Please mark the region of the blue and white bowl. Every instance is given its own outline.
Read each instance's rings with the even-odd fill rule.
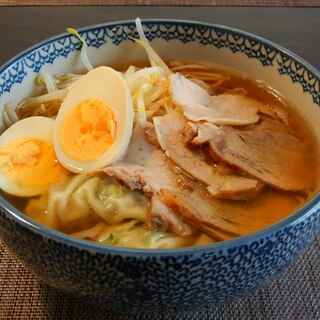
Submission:
[[[0,198],[0,237],[12,252],[35,274],[49,285],[83,297],[113,310],[133,312],[152,312],[193,311],[213,307],[239,298],[253,292],[273,279],[301,254],[308,243],[312,242],[320,230],[320,195],[318,194],[302,208],[283,220],[258,232],[232,240],[200,247],[169,250],[149,250],[112,247],[80,240],[45,227],[27,217],[4,200]],[[277,45],[254,35],[227,27],[196,22],[172,20],[144,20],[143,25],[147,37],[156,51],[165,59],[182,59],[205,60],[226,65],[265,82],[297,105],[300,111],[313,128],[319,145],[320,137],[319,125],[320,121],[320,73],[296,55]],[[55,74],[83,71],[80,56],[80,45],[76,38],[64,33],[41,43],[25,51],[2,66],[0,72],[0,106],[6,102],[17,103],[33,91],[34,80],[38,73],[47,70]],[[89,46],[88,55],[94,66],[116,62],[134,61],[146,59],[144,50],[130,40],[127,35],[138,37],[134,21],[121,21],[93,26],[79,30]],[[120,25],[124,28],[114,28]]]

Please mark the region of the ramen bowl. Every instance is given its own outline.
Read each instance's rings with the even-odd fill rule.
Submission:
[[[260,231],[231,240],[198,247],[160,250],[131,249],[104,245],[78,239],[43,226],[26,216],[1,197],[0,204],[0,237],[13,254],[37,276],[49,285],[116,311],[161,313],[195,311],[213,307],[236,300],[251,293],[271,281],[300,255],[308,244],[314,240],[320,229],[320,195],[317,194],[301,208],[286,218]],[[144,20],[143,25],[146,36],[155,50],[164,59],[199,60],[215,62],[248,74],[252,78],[263,81],[295,104],[314,132],[319,146],[320,136],[320,113],[319,72],[296,55],[281,47],[258,36],[223,26],[188,21],[168,20]],[[34,80],[40,72],[47,70],[54,74],[84,71],[80,56],[80,45],[78,40],[69,34],[64,33],[40,43],[15,57],[0,68],[0,101],[1,109],[6,101],[15,104],[34,91]],[[84,28],[78,31],[88,44],[88,56],[94,66],[132,61],[146,60],[145,52],[128,37],[138,37],[134,21],[120,21]]]

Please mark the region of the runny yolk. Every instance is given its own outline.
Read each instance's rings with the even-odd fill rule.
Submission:
[[[14,140],[0,148],[0,168],[3,174],[11,181],[22,186],[46,186],[59,181],[62,176],[67,171],[58,162],[56,159],[53,145],[45,141],[35,138],[21,138]]]
[[[64,153],[72,159],[82,161],[91,161],[98,158],[107,151],[114,142],[117,125],[115,114],[103,100],[96,98],[91,98],[80,103],[72,108],[67,114],[62,123],[59,136],[62,149],[63,149]]]

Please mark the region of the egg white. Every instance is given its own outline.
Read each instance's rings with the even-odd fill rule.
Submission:
[[[0,137],[0,147],[20,138],[36,138],[42,140],[51,144],[53,144],[53,132],[55,120],[54,119],[38,116],[20,120],[6,130]],[[10,194],[17,196],[27,197],[41,194],[48,186],[24,186],[11,181],[4,175],[0,167],[0,189],[1,189]]]
[[[87,172],[91,172],[102,168],[121,159],[124,155],[127,149],[132,134],[133,122],[133,106],[129,88],[120,73],[109,67],[102,66],[90,71],[73,84],[61,106],[57,116],[54,131],[54,144],[55,152],[60,163],[69,170],[76,173]],[[79,161],[68,156],[62,149],[60,139],[60,132],[63,121],[70,110],[81,102],[91,98],[99,98],[105,102],[114,112],[117,123],[117,128],[115,138],[113,143],[108,150],[97,159],[90,161]]]

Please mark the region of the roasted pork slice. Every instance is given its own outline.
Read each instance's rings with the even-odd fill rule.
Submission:
[[[183,75],[179,73],[176,73],[169,77],[169,88],[170,94],[174,102],[178,105],[182,107],[187,106],[191,106],[193,109],[209,107],[211,102],[211,96],[206,89],[201,86],[193,81],[188,79]]]
[[[209,122],[203,122],[196,124],[196,128],[194,125],[190,125],[190,123],[187,124],[187,127],[192,127],[192,128],[193,135],[189,134],[188,138],[191,143],[195,145],[201,145],[206,143],[212,139],[212,133],[214,130],[218,130],[217,126]],[[191,131],[191,130],[192,129],[188,130]]]
[[[215,239],[228,239],[235,235],[240,235],[247,232],[247,226],[241,222],[240,215],[237,216],[237,206],[233,206],[227,202],[225,204],[226,208],[222,210],[223,206],[223,202],[215,202],[202,190],[202,186],[186,177],[171,165],[171,160],[167,158],[162,150],[149,143],[145,134],[145,130],[142,126],[138,125],[134,130],[128,152],[123,160],[115,164],[109,166],[103,169],[101,173],[116,177],[133,190],[140,190],[148,195],[151,200],[147,219],[147,223],[150,227],[154,227],[166,232],[168,231],[181,236],[188,236],[192,231],[185,223],[191,224],[196,229],[201,230],[210,235],[214,235]],[[230,210],[231,215],[237,218],[235,223],[226,219],[226,210]],[[237,225],[243,225],[238,232],[236,229]],[[162,195],[167,194],[167,199]],[[184,207],[187,211],[184,215]],[[138,163],[143,160],[142,164]]]
[[[197,181],[201,182],[208,186],[208,190],[212,196],[225,199],[236,200],[248,200],[254,198],[262,189],[262,185],[256,180],[229,173],[226,175],[221,174],[217,169],[217,165],[210,164],[205,161],[202,154],[195,150],[188,148],[185,143],[185,129],[187,122],[183,115],[177,112],[171,112],[164,116],[154,118],[155,130],[160,144],[166,155],[176,163],[186,173]],[[212,136],[204,133],[201,139],[206,142]],[[209,128],[215,125],[208,123]],[[200,128],[205,127],[201,123]],[[194,139],[199,138],[199,136]]]
[[[147,224],[150,229],[165,231],[169,230],[175,234],[180,236],[185,237],[192,235],[192,229],[190,225],[183,222],[179,216],[169,207],[161,201],[159,195],[155,195],[151,198],[150,205],[147,220]]]
[[[276,120],[274,121],[279,121],[285,125],[289,127],[288,114],[285,108],[277,105],[271,104],[261,104],[259,108],[259,113],[270,118]]]
[[[172,209],[171,209],[160,200],[157,194],[164,188],[170,192],[177,192],[180,188],[179,181],[180,177],[172,172],[166,165],[158,168],[149,162],[143,166],[132,164],[123,163],[110,166],[104,169],[104,172],[110,176],[114,176],[121,181],[132,190],[140,190],[150,197],[150,203],[146,220],[146,223],[149,228],[165,232],[171,232],[179,236],[186,237],[192,234],[192,229],[177,216]],[[150,159],[157,161],[156,158],[161,154],[165,157],[160,149],[158,154],[155,150]]]
[[[265,117],[261,117],[261,121],[258,123],[254,125],[250,128],[248,128],[249,130],[264,131],[275,131],[289,133],[291,132],[291,128],[287,125],[280,121],[281,120],[267,118]]]
[[[279,131],[263,130],[259,131],[253,130],[240,130],[227,126],[223,127],[211,126],[211,139],[209,139],[209,146],[214,158],[219,157],[222,161],[247,175],[255,178],[271,186],[282,190],[293,191],[297,191],[305,189],[311,186],[312,176],[310,171],[305,169],[313,165],[312,158],[309,149],[295,137],[289,133]],[[208,137],[208,126],[206,126],[206,140]]]
[[[186,142],[188,142],[194,145],[201,145],[206,143],[212,139],[213,132],[219,132],[219,127],[209,122],[199,122],[198,123],[188,122],[185,127],[184,132]],[[243,131],[251,131],[249,132],[258,131],[273,131],[285,133],[290,134],[290,127],[284,124],[277,120],[266,118],[262,118],[259,123],[253,124],[246,126],[241,129]]]
[[[209,193],[213,196],[221,199],[238,200],[249,200],[254,198],[264,189],[264,184],[254,179],[247,178],[247,177],[240,176],[234,175],[220,175],[219,178],[220,185],[219,188],[214,188],[214,186],[208,186],[207,189]]]
[[[190,149],[185,145],[184,128],[187,122],[183,115],[177,112],[171,112],[163,116],[153,118],[156,133],[160,146],[165,152],[166,156],[172,160],[184,171],[195,179],[207,185],[212,185],[216,186],[217,180],[214,174],[215,172],[215,168],[203,160],[203,156],[195,151]]]
[[[222,200],[214,199],[208,196],[206,190],[199,186],[192,190],[187,190],[177,193],[173,193],[166,190],[161,190],[161,201],[169,207],[185,221],[201,230],[209,235],[214,239],[218,241],[229,239],[252,232],[253,230],[252,226],[248,224],[246,219],[242,218],[247,215],[246,209],[233,202]]]
[[[166,232],[169,231],[177,235],[185,237],[190,235],[192,231],[190,227],[181,220],[172,210],[159,200],[158,194],[163,188],[171,192],[179,192],[181,188],[188,187],[187,179],[180,174],[171,169],[170,160],[164,155],[163,151],[148,141],[148,138],[145,132],[145,127],[138,123],[134,130],[129,148],[126,155],[122,161],[104,168],[103,171],[107,175],[116,177],[132,190],[140,190],[150,197],[150,204],[147,219],[147,225],[151,228]],[[186,179],[186,183],[182,182]]]
[[[169,89],[173,102],[182,109],[183,114],[190,120],[195,121],[201,121],[205,120],[212,123],[222,125],[245,125],[258,122],[259,118],[258,114],[259,108],[263,107],[260,102],[243,95],[231,94],[226,94],[210,96],[208,92],[200,86],[182,75],[178,73],[170,76],[170,89]]]
[[[149,195],[159,192],[163,187],[169,190],[179,188],[178,177],[169,167],[168,162],[169,161],[162,151],[148,141],[144,127],[138,123],[134,130],[126,156],[121,161],[102,169],[107,175],[114,176],[120,180],[130,188],[143,191]]]

